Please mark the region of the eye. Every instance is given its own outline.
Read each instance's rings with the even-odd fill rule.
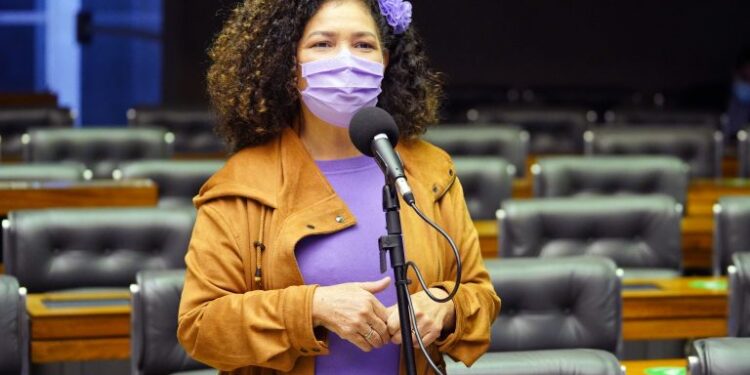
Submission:
[[[311,48],[329,48],[333,46],[333,45],[331,42],[327,41],[318,41],[320,42],[316,42],[311,45]]]
[[[375,48],[374,44],[373,44],[366,42],[360,42],[355,44],[355,48],[361,49],[365,49],[374,50]]]

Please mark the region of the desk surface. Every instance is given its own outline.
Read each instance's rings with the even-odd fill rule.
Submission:
[[[683,359],[660,359],[658,360],[624,361],[620,363],[626,367],[626,375],[686,375],[687,360]],[[660,372],[657,370],[663,370]]]

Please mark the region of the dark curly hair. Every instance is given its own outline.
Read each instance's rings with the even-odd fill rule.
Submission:
[[[299,91],[296,84],[297,46],[306,25],[324,2],[337,0],[246,0],[233,11],[208,53],[213,62],[208,72],[208,90],[213,107],[218,116],[216,132],[223,137],[234,153],[245,147],[261,144],[279,135],[284,128],[291,126],[300,113]],[[414,138],[423,133],[428,125],[436,123],[442,95],[441,76],[430,69],[421,39],[412,25],[405,34],[395,35],[380,12],[377,0],[359,0],[369,7],[379,30],[383,50],[389,52],[389,63],[386,69],[378,105],[392,114],[404,138]]]

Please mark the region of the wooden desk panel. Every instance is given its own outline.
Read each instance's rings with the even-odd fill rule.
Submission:
[[[649,360],[627,361],[622,361],[621,364],[626,367],[626,375],[645,375],[647,369],[666,367],[687,368],[687,359],[659,359],[657,360]]]

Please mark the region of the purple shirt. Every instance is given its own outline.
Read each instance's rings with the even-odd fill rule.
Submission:
[[[349,159],[316,162],[318,166],[340,198],[345,202],[357,221],[355,226],[333,234],[303,238],[296,246],[296,257],[305,283],[327,286],[351,282],[376,281],[386,276],[392,276],[392,270],[389,263],[386,274],[381,274],[379,268],[378,238],[386,233],[385,226],[385,217],[382,210],[382,188],[385,178],[373,158],[363,156]],[[315,374],[399,374],[400,346],[390,344],[367,353],[333,333],[328,332],[330,355],[316,357]],[[396,304],[396,292],[392,282],[383,292],[375,295],[386,307]]]

